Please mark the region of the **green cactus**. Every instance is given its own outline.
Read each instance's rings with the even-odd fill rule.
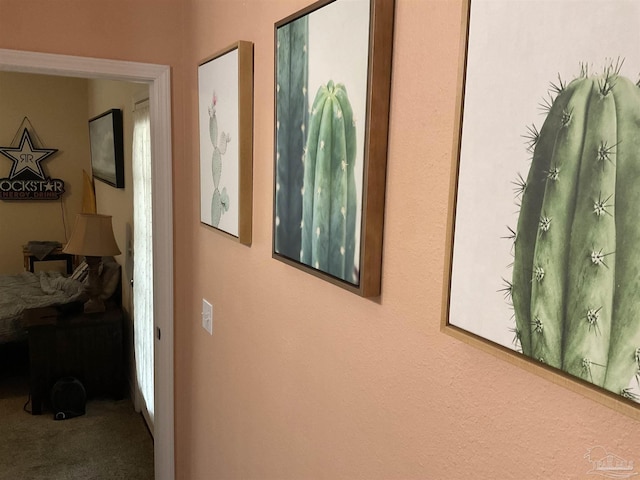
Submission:
[[[212,225],[218,227],[222,214],[229,210],[229,199],[225,187],[220,195],[219,186],[222,169],[222,157],[226,152],[227,146],[231,139],[229,135],[221,132],[218,139],[218,128],[216,112],[217,97],[214,91],[212,98],[212,102],[208,109],[209,117],[209,129],[210,139],[214,149],[212,155],[212,174],[214,186],[214,192],[212,196],[211,211]]]
[[[552,85],[558,96],[547,103],[548,113],[540,132],[531,127],[529,137],[533,158],[526,182],[518,181],[521,207],[515,239],[514,269],[512,283],[508,285],[515,313],[516,335],[524,354],[618,394],[635,397],[627,388],[640,368],[640,225],[636,217],[640,200],[640,88],[619,74],[620,64],[606,68],[601,75],[590,77],[584,68],[582,75],[567,85],[561,81]]]
[[[212,198],[211,207],[212,225],[218,226],[222,215],[224,212],[228,211],[229,207],[229,197],[225,186],[221,193],[218,188],[215,188]]]
[[[308,119],[309,104],[307,91],[308,87],[308,58],[307,54],[308,34],[308,18],[306,16],[277,29],[277,66],[276,157],[276,175],[274,244],[276,252],[296,260],[300,258],[301,241],[302,193],[304,170],[303,160]]]
[[[356,196],[354,171],[356,148],[355,128],[352,110],[344,85],[329,82],[319,88],[312,107],[305,161],[303,199],[302,243],[301,262],[353,283],[357,281],[354,265],[355,245]]]

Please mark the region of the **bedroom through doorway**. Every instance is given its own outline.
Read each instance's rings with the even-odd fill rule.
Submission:
[[[153,279],[149,293],[151,300],[151,331],[153,338],[151,345],[154,372],[162,371],[162,375],[151,375],[160,379],[153,390],[156,404],[154,429],[156,479],[173,479],[173,310],[171,161],[170,83],[168,67],[164,66],[45,54],[4,50],[0,50],[0,71],[84,78],[108,83],[129,82],[138,86],[145,85],[149,95],[149,110],[148,131],[150,139],[150,149],[153,153],[153,166],[149,158],[147,171],[151,176],[148,190],[157,194],[152,197],[152,210],[145,213],[152,231],[152,255],[150,263]],[[120,249],[125,253],[130,246],[126,243],[132,239],[128,235]],[[127,266],[123,264],[123,281],[128,278],[125,274]],[[134,243],[136,226],[132,225]],[[101,196],[97,191],[98,205]],[[134,116],[134,108],[128,113]]]

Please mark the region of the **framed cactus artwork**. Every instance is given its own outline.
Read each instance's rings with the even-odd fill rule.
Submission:
[[[253,43],[245,41],[239,41],[203,61],[198,68],[198,100],[200,156],[200,201],[201,222],[246,245],[250,245],[252,238],[253,93]]]
[[[640,418],[640,143],[640,51],[637,39],[640,15],[640,3],[614,0],[556,0],[550,17],[545,1],[470,0],[466,9],[464,34],[467,46],[460,73],[459,131],[452,197],[450,267],[447,309],[443,325],[446,332],[474,343],[601,402]],[[605,39],[592,33],[606,28],[610,33]]]
[[[383,221],[394,7],[393,0],[322,0],[276,23],[275,28],[275,130],[273,252],[275,258],[365,297],[378,296],[380,291]]]

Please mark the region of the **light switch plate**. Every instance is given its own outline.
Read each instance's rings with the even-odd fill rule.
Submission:
[[[211,303],[204,299],[203,298],[202,305],[202,326],[211,336],[212,334],[213,312],[213,308]]]

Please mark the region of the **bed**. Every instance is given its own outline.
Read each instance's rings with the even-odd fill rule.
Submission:
[[[27,334],[22,325],[22,313],[25,309],[85,302],[88,298],[86,291],[86,287],[88,268],[83,261],[76,269],[71,276],[67,276],[57,271],[41,271],[33,273],[27,271],[12,275],[0,275],[0,344],[24,340]],[[119,284],[120,278],[120,267],[112,257],[104,257],[100,273],[103,284],[103,291],[102,298],[107,299],[113,296]]]

